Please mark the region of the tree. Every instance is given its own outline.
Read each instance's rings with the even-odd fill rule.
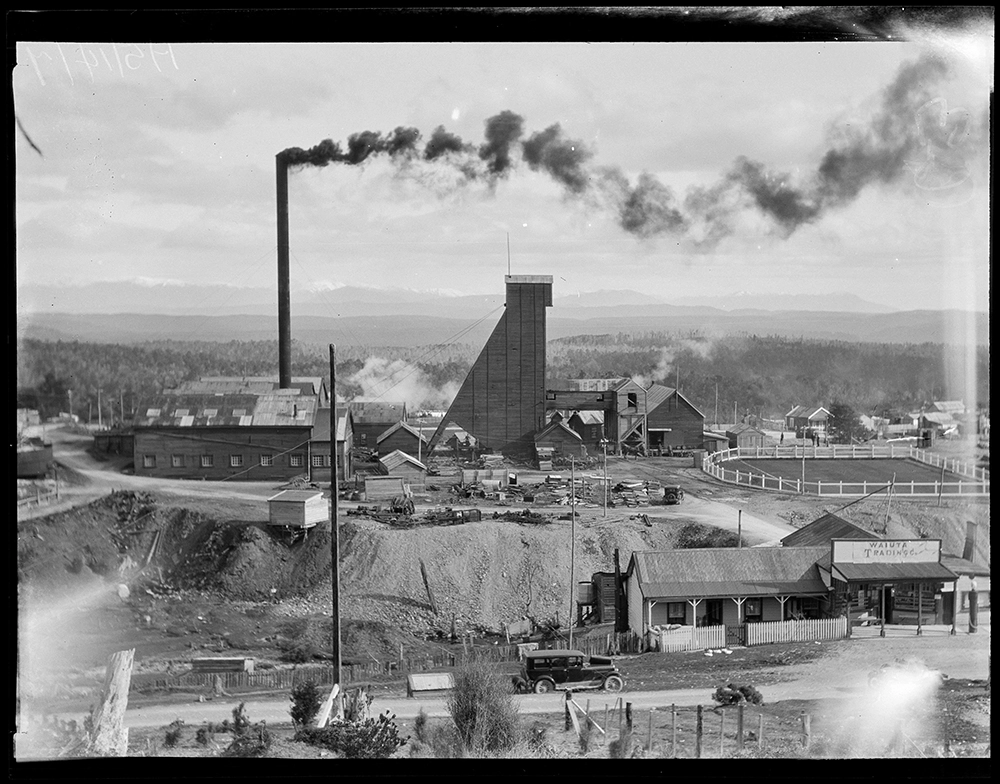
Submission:
[[[870,431],[861,423],[859,416],[851,406],[839,401],[834,401],[831,405],[827,428],[831,442],[836,443],[848,444],[865,439]]]

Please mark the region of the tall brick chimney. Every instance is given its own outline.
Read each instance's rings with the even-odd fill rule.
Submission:
[[[279,365],[279,388],[284,389],[291,388],[291,342],[290,309],[289,252],[288,192],[288,166],[282,155],[278,154],[276,158],[277,259],[278,289],[278,343]]]

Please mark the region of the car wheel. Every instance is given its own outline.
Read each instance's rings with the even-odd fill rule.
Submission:
[[[554,684],[548,680],[538,680],[534,686],[534,693],[541,694],[551,692],[554,688]]]
[[[611,692],[619,692],[623,689],[624,683],[622,677],[615,675],[611,675],[605,679],[603,686],[604,690]]]

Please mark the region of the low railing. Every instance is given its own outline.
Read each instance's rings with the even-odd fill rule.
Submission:
[[[43,505],[58,500],[59,496],[59,489],[46,490],[36,489],[35,493],[29,496],[17,499],[17,509],[20,510]]]
[[[888,486],[884,481],[845,482],[828,480],[806,481],[750,471],[726,468],[723,464],[729,460],[746,459],[911,459],[966,478],[952,481],[916,482],[896,482],[893,486],[893,494],[918,497],[964,497],[987,496],[991,493],[989,472],[968,462],[951,459],[913,447],[868,445],[870,446],[784,447],[732,448],[707,455],[701,465],[704,472],[720,481],[748,487],[785,492],[832,496],[861,496]]]

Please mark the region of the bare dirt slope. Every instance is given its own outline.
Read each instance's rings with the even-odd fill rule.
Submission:
[[[565,620],[569,610],[570,557],[576,581],[588,581],[595,571],[613,571],[616,548],[624,571],[633,550],[672,548],[689,525],[712,526],[735,532],[739,510],[743,510],[745,545],[762,544],[831,510],[880,534],[942,538],[944,552],[962,554],[967,520],[979,522],[975,561],[989,564],[989,504],[903,500],[876,497],[842,508],[850,502],[748,491],[705,479],[685,461],[653,458],[641,461],[608,460],[613,479],[656,478],[681,484],[689,495],[681,506],[602,509],[597,505],[579,510],[575,524],[575,548],[571,551],[569,510],[565,505],[541,509],[546,523],[525,523],[494,519],[487,507],[481,521],[459,525],[401,528],[344,513],[341,518],[341,614],[344,619],[382,624],[425,638],[450,632],[453,619],[457,631],[501,631],[504,624],[530,614],[540,621]],[[113,646],[112,631],[139,643],[138,657],[174,658],[195,655],[200,648],[247,651],[258,656],[280,655],[285,641],[281,623],[294,618],[328,619],[331,607],[331,543],[329,531],[315,530],[307,540],[291,546],[266,528],[266,501],[248,506],[205,494],[199,485],[188,499],[176,494],[192,483],[177,483],[171,495],[133,490],[114,492],[86,506],[18,522],[18,571],[21,608],[58,601],[75,607],[82,626],[93,630],[91,596],[103,592],[105,634]],[[458,504],[443,488],[430,502]],[[130,596],[122,600],[115,593],[119,584],[128,585]],[[347,649],[345,655],[373,655]]]

